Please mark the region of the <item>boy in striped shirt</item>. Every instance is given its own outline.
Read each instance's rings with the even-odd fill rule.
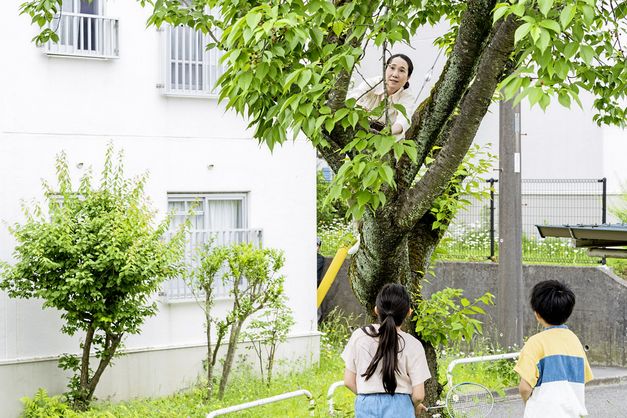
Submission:
[[[529,338],[522,348],[519,359],[514,369],[520,376],[519,392],[525,404],[524,418],[546,417],[557,418],[576,418],[588,415],[585,405],[585,384],[592,379],[592,373],[583,348],[579,338],[564,324],[571,314],[575,304],[575,295],[566,285],[556,280],[547,280],[534,285],[530,298],[531,306],[539,323],[544,327],[543,331]]]

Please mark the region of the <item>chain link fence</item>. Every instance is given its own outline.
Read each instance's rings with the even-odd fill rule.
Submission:
[[[553,238],[540,238],[535,224],[571,224],[600,224],[606,222],[607,210],[606,178],[601,179],[524,179],[521,184],[523,253],[523,261],[530,263],[589,264],[598,264],[600,259],[587,256],[585,249],[575,249],[568,240]],[[475,261],[490,259],[496,261],[498,257],[498,180],[488,179],[481,186],[490,191],[490,197],[483,200],[469,198],[470,204],[459,212],[449,227],[441,245],[443,259]]]

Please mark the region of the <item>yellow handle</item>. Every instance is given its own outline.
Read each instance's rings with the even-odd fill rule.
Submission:
[[[342,247],[338,249],[317,290],[317,307],[319,308],[327,293],[334,281],[346,257],[348,252],[348,248]]]

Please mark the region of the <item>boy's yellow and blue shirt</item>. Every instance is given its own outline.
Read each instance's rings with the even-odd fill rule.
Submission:
[[[593,378],[591,370],[582,345],[577,336],[565,325],[561,325],[547,328],[543,331],[531,337],[524,345],[514,370],[534,388],[532,395],[526,403],[524,418],[546,417],[559,418],[579,417],[588,415],[585,405],[585,384]]]

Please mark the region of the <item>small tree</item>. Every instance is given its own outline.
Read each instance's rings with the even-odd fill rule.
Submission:
[[[285,342],[288,334],[294,322],[291,309],[286,306],[284,298],[279,298],[270,309],[267,310],[257,319],[252,320],[243,335],[243,340],[249,340],[252,348],[257,357],[262,380],[265,380],[269,387],[272,380],[276,351],[279,344]]]
[[[228,317],[221,320],[216,319],[212,314],[212,310],[215,302],[215,295],[214,290],[218,280],[222,280],[223,270],[227,257],[227,248],[215,246],[210,242],[198,248],[196,256],[198,261],[197,267],[191,271],[188,277],[187,283],[197,300],[202,302],[200,305],[204,312],[205,316],[205,329],[207,341],[207,355],[206,359],[207,375],[207,398],[210,399],[213,393],[214,370],[219,349],[231,323],[231,318]],[[213,344],[212,329],[215,323],[217,335],[215,342]]]
[[[273,249],[258,249],[249,244],[239,244],[228,247],[215,247],[210,243],[198,250],[199,264],[191,276],[190,285],[196,295],[204,292],[204,302],[202,306],[205,311],[207,343],[207,358],[208,396],[211,397],[213,392],[213,372],[224,337],[228,334],[227,350],[220,379],[218,397],[223,397],[234,360],[238,341],[245,321],[266,307],[275,306],[283,293],[284,276],[278,274],[284,263],[283,252]],[[211,313],[214,303],[214,286],[218,278],[230,289],[229,294],[233,300],[232,308],[223,319],[216,319]],[[212,346],[212,324],[216,324],[216,342]]]
[[[57,155],[56,170],[58,185],[54,188],[44,182],[47,215],[37,204],[33,210],[24,208],[26,222],[9,227],[17,242],[14,253],[15,265],[0,264],[3,278],[0,287],[13,298],[42,298],[44,307],[58,308],[64,321],[62,332],[69,335],[85,332],[81,343],[81,355],[63,355],[59,362],[61,368],[75,372],[70,380],[68,398],[72,401],[74,409],[87,409],[103,372],[119,352],[125,333],[137,334],[146,317],[156,314],[156,303],[149,301],[164,279],[177,275],[178,261],[182,254],[182,232],[167,243],[163,238],[169,223],[168,218],[154,227],[155,213],[149,206],[144,195],[145,174],[134,179],[124,179],[122,151],[115,162],[113,146],[107,148],[101,183],[97,189],[92,186],[92,176],[90,172],[83,176],[77,189],[73,189],[65,153]],[[95,371],[90,368],[90,358],[93,354],[100,361]]]

